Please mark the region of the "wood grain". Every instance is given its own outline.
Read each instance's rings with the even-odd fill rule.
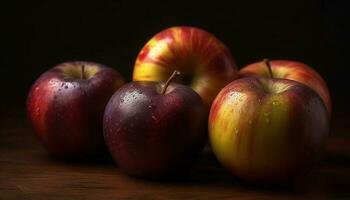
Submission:
[[[5,116],[1,118],[0,141],[0,200],[23,200],[27,199],[44,200],[54,200],[58,199],[71,200],[106,199],[139,199],[143,200],[154,199],[270,199],[350,199],[350,138],[330,138],[327,150],[327,157],[307,176],[287,185],[275,186],[253,186],[242,182],[229,175],[215,160],[211,154],[204,154],[197,163],[188,179],[180,181],[152,181],[129,177],[122,173],[112,161],[88,162],[82,163],[64,162],[52,159],[48,156],[23,118],[9,118]]]

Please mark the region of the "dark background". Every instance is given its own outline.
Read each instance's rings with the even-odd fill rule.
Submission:
[[[337,125],[344,129],[347,120],[343,118],[349,110],[347,104],[350,100],[348,79],[349,69],[349,51],[346,47],[349,42],[349,27],[346,1],[317,0],[301,1],[239,1],[209,1],[158,1],[96,1],[92,3],[85,1],[38,1],[16,2],[11,5],[1,7],[2,35],[1,47],[3,51],[1,61],[1,94],[0,103],[2,112],[6,113],[8,109],[14,107],[24,111],[26,96],[31,85],[39,75],[58,63],[71,60],[86,60],[100,62],[116,69],[130,81],[134,62],[139,51],[145,43],[156,33],[165,28],[177,25],[190,25],[200,27],[214,34],[224,42],[230,49],[240,67],[263,58],[278,59],[289,59],[301,61],[313,67],[322,75],[329,86],[332,95],[334,108],[333,120],[338,119]]]

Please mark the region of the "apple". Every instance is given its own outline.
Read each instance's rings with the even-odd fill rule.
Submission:
[[[322,78],[317,72],[307,65],[303,63],[295,61],[287,60],[271,60],[269,62],[274,78],[287,79],[296,81],[306,85],[311,88],[320,95],[324,102],[327,108],[330,117],[332,111],[332,107],[330,95],[328,88],[325,82]],[[266,67],[265,61],[257,62],[249,65],[241,69],[239,73],[239,77],[252,76],[269,77],[269,73]]]
[[[92,62],[75,61],[60,64],[47,71],[38,78],[30,90],[27,101],[27,112],[28,118],[40,140],[50,154],[57,158],[70,159],[94,157],[107,153],[107,149],[104,144],[103,135],[102,122],[104,109],[109,99],[118,88],[124,84],[124,80],[119,73],[111,68]]]
[[[147,178],[156,178],[174,177],[174,175],[185,175],[188,170],[197,156],[202,150],[207,134],[206,134],[208,110],[197,93],[187,86],[175,83],[170,81],[179,73],[175,71],[166,83],[146,81],[138,81],[129,83],[120,88],[111,98],[106,107],[103,124],[104,128],[104,138],[112,156],[122,170],[130,175]]]
[[[254,76],[242,78],[232,82],[223,88],[213,102],[209,116],[209,138],[212,149],[219,162],[234,175],[250,183],[278,183],[292,180],[310,171],[320,157],[324,147],[329,131],[329,121],[327,109],[323,101],[315,91],[305,85],[295,81],[286,79],[277,79],[272,76],[268,78]]]
[[[134,67],[133,76],[133,81],[161,81],[165,82],[175,69],[180,71],[182,75],[176,82],[187,85],[199,94],[206,105],[210,106],[217,93],[227,84],[236,78],[238,71],[234,60],[228,48],[218,39],[213,35],[199,28],[184,26],[178,27],[171,27],[160,32],[149,40],[139,53]]]

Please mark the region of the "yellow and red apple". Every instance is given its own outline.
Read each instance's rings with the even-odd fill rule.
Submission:
[[[235,62],[228,48],[218,39],[213,35],[201,29],[193,27],[172,27],[160,32],[150,39],[140,52],[137,58],[134,69],[133,76],[133,81],[166,81],[173,71],[177,70],[181,72],[182,76],[177,82],[190,86],[194,90],[200,95],[206,105],[210,106],[212,101],[220,90],[227,84],[237,77],[237,70]]]
[[[234,175],[246,181],[257,183],[270,183],[286,181],[302,175],[309,171],[315,164],[320,156],[329,132],[329,121],[327,109],[323,101],[315,91],[301,83],[291,80],[252,76],[242,78],[232,82],[222,89],[213,102],[209,117],[209,139],[213,151],[220,163]],[[279,76],[280,71],[275,70],[274,75]]]
[[[285,79],[293,80],[301,83],[313,89],[317,93],[318,93],[323,100],[327,108],[330,117],[332,111],[332,107],[330,95],[328,88],[325,82],[319,74],[313,69],[307,65],[303,63],[295,61],[287,60],[271,60],[269,62],[273,76],[274,78]],[[251,76],[269,77],[268,67],[267,69],[266,64],[263,60],[262,62],[258,62],[248,65],[240,70],[239,75],[240,77]]]

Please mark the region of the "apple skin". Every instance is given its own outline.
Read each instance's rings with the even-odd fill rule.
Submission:
[[[133,78],[134,81],[160,81],[165,82],[175,69],[180,71],[183,76],[176,82],[187,85],[197,92],[202,98],[205,104],[210,106],[213,100],[217,94],[225,85],[229,83],[237,77],[238,71],[234,60],[228,48],[218,39],[213,35],[199,28],[183,26],[167,28],[160,32],[150,39],[142,49],[138,56],[134,67]]]
[[[207,123],[208,109],[203,103],[199,95],[190,88],[186,86],[171,82],[164,95],[159,93],[164,84],[156,82],[131,82],[120,88],[112,97],[106,107],[104,118],[104,138],[112,156],[120,168],[129,175],[155,179],[180,175],[185,175],[189,170],[195,159],[202,149],[207,138]]]
[[[124,80],[119,73],[112,69],[97,63],[80,61],[61,63],[47,71],[38,78],[30,90],[27,100],[27,114],[29,121],[32,125],[40,140],[50,154],[56,158],[67,159],[85,158],[99,156],[108,152],[103,139],[102,121],[104,109],[109,99],[118,88],[124,84]],[[82,66],[84,66],[84,78],[81,79]]]
[[[287,60],[273,60],[269,61],[274,78],[287,79],[296,81],[306,85],[311,88],[320,95],[324,102],[327,108],[330,117],[332,110],[332,106],[330,94],[329,90],[325,82],[319,74],[313,69],[307,65],[303,63],[295,61]],[[240,77],[251,76],[256,76],[268,78],[270,76],[267,68],[265,62],[257,62],[252,64],[248,65],[240,70],[239,75]]]
[[[321,155],[329,132],[329,122],[326,108],[321,98],[312,89],[295,81],[284,79],[272,79],[260,78],[251,76],[236,80],[222,89],[212,104],[209,117],[209,138],[212,149],[220,163],[234,175],[250,183],[274,183],[287,182],[310,171]]]

